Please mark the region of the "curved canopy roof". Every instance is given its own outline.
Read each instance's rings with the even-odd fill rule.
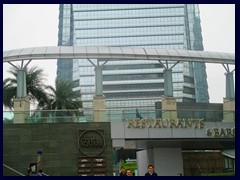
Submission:
[[[169,49],[147,48],[142,48],[120,47],[84,47],[62,46],[49,46],[47,47],[37,47],[27,48],[5,51],[3,53],[3,62],[7,62],[16,61],[26,60],[53,59],[107,59],[105,60],[111,59],[111,61],[118,60],[153,60],[176,61],[188,61],[197,62],[216,63],[231,64],[235,64],[235,54],[231,53],[213,52],[201,51],[185,50]]]
[[[222,153],[223,155],[229,157],[233,159],[235,159],[235,149],[226,149],[228,150],[223,150]]]

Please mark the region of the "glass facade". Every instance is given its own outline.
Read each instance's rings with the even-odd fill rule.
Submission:
[[[90,4],[61,4],[59,18],[59,46],[103,46],[132,47],[182,49],[195,50],[203,50],[201,30],[198,6],[193,4]],[[163,65],[157,61],[129,60],[120,61],[108,61],[103,69],[103,93],[106,98],[106,108],[116,109],[139,108],[155,108],[155,101],[160,101],[164,94],[164,86]],[[186,62],[178,63],[173,69],[173,95],[180,102],[209,102],[207,79],[205,67],[205,63],[199,63]],[[92,103],[95,90],[95,73],[93,65],[87,60],[75,60],[62,62],[58,59],[58,67],[57,76],[67,78],[73,80],[73,91],[81,91],[84,109],[92,109]],[[176,62],[169,62],[169,67]],[[99,60],[101,65],[105,60]],[[96,63],[97,60],[91,60]]]
[[[63,5],[65,6],[60,5],[59,14],[59,23],[58,28],[59,26],[58,39],[58,46],[73,46],[73,21],[72,10],[71,5]],[[69,61],[59,60],[57,62],[57,79],[63,78],[68,80],[72,81],[73,66],[73,62],[70,58]]]

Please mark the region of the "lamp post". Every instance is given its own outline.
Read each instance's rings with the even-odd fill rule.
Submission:
[[[37,152],[38,156],[37,154],[37,174],[40,168],[41,170],[42,168],[42,152],[43,151],[39,150]]]

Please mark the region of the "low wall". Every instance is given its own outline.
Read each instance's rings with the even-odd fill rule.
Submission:
[[[42,157],[42,164],[44,173],[48,174],[51,176],[78,176],[78,172],[79,160],[80,153],[78,147],[79,130],[80,131],[92,129],[95,130],[100,130],[105,133],[103,135],[105,142],[105,146],[104,153],[106,161],[106,175],[112,176],[113,167],[112,162],[112,145],[110,127],[110,123],[104,122],[99,122],[97,123],[73,123],[43,124],[3,124],[3,163],[12,168],[24,174],[26,174],[28,168],[31,163],[37,162],[37,151],[41,150],[43,152]],[[13,175],[8,170],[4,170],[2,175],[6,176]]]

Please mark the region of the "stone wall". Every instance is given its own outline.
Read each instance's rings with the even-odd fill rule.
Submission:
[[[48,174],[51,176],[78,176],[78,159],[79,155],[78,144],[78,131],[85,129],[100,129],[104,130],[104,135],[106,147],[106,171],[108,176],[112,176],[113,167],[112,162],[112,145],[110,127],[110,123],[104,122],[97,123],[73,123],[43,124],[3,124],[3,163],[7,165],[24,174],[26,174],[28,168],[30,163],[37,162],[37,151],[41,150],[43,152],[42,157],[42,164],[44,173]],[[3,173],[4,176],[13,175],[5,167]]]

